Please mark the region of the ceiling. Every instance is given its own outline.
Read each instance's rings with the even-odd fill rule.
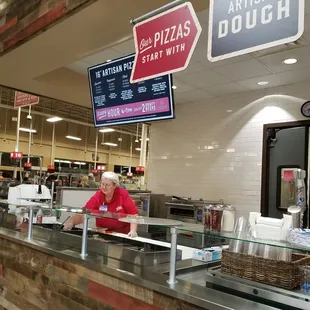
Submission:
[[[135,52],[132,37],[132,27],[129,22],[131,18],[139,16],[170,1],[167,0],[146,1],[142,0],[99,0],[93,4],[0,58],[0,84],[53,98],[84,107],[90,108],[90,103],[87,76],[87,67]],[[208,18],[208,1],[194,0],[192,2],[198,15],[203,30],[192,59],[187,69],[174,75],[174,83],[177,87],[175,93],[176,103],[181,104],[196,101],[201,101],[222,96],[259,89],[302,82],[310,80],[310,1],[306,1],[305,33],[297,43],[212,63],[207,60]],[[287,58],[298,58],[297,64],[291,65],[285,65],[281,62]],[[258,81],[268,81],[269,85],[261,86],[257,85]],[[48,104],[52,104],[51,99]]]
[[[203,31],[199,40],[193,56],[187,70],[174,74],[174,83],[177,87],[175,94],[176,104],[201,101],[222,96],[259,89],[291,84],[310,80],[310,1],[306,1],[306,5],[305,32],[303,36],[297,43],[266,50],[229,59],[213,63],[207,60],[208,20],[208,9],[197,14],[201,24]],[[65,66],[65,68],[81,75],[86,79],[87,69],[89,66],[104,62],[109,59],[117,58],[134,52],[134,45],[133,38],[105,50],[79,60]],[[299,60],[295,65],[287,65],[283,64],[283,60],[288,58],[295,58]],[[256,83],[262,81],[268,81],[268,85],[261,86]]]
[[[66,65],[127,40],[132,37],[132,26],[129,21],[133,18],[140,16],[161,6],[167,4],[169,0],[146,1],[142,0],[98,0],[92,4],[36,36],[10,52],[0,57],[0,84],[6,86],[75,104],[83,106],[90,107],[89,89],[86,77],[66,68]],[[207,9],[210,1],[191,0],[197,12]]]

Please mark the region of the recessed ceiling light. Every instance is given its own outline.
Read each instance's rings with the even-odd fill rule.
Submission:
[[[111,62],[111,59],[107,59],[107,62]]]
[[[267,81],[261,81],[257,83],[258,85],[263,86],[267,85],[270,83]]]
[[[82,139],[78,137],[67,135],[66,138],[69,139],[79,141],[83,140]]]
[[[172,89],[176,90],[174,89],[177,89],[177,87],[178,86],[174,85],[173,84]]]
[[[293,58],[288,58],[290,59],[286,59],[282,62],[287,65],[291,65],[297,63],[297,59]]]
[[[135,148],[135,150],[140,151],[141,151],[141,148]]]
[[[231,110],[226,110],[226,112],[231,113],[233,111]]]

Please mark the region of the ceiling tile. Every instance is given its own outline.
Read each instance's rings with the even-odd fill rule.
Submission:
[[[308,81],[310,80],[310,67],[307,68],[294,70],[279,73],[279,75],[281,79],[282,85],[290,84],[294,84],[299,82]]]
[[[239,84],[251,90],[256,90],[265,88],[276,87],[282,85],[280,76],[277,74],[272,74],[264,76],[258,77],[257,77],[250,79],[249,79],[238,81],[238,85]],[[261,81],[268,81],[269,83],[270,84],[266,85],[263,86],[256,84]]]
[[[193,91],[184,92],[181,94],[182,98],[185,102],[197,102],[202,101],[208,99],[206,93],[204,91],[200,90],[191,90]]]
[[[310,39],[310,14],[306,16],[305,17],[305,21],[304,32],[303,36],[308,40]]]
[[[173,83],[176,87],[177,85],[177,90],[174,91],[179,93],[187,91],[193,90],[195,87],[186,83],[182,82],[180,79],[174,78],[173,79]]]
[[[271,73],[266,67],[256,60],[254,59],[253,59],[245,61],[234,64],[233,64],[217,68],[214,68],[213,70],[233,81],[245,80],[245,79],[257,77],[267,75]]]
[[[201,24],[204,22],[208,22],[209,18],[209,10],[206,10],[202,11],[198,13],[197,12],[197,16]]]
[[[174,100],[175,104],[185,103],[186,102],[183,96],[181,95],[184,94],[176,91],[174,91]]]
[[[185,76],[180,77],[179,79],[184,82],[197,87],[198,88],[205,88],[205,87],[214,85],[227,83],[231,81],[230,80],[214,71],[210,70],[205,70],[205,71]]]
[[[204,71],[206,68],[200,63],[196,61],[192,58],[192,59],[189,64],[186,70],[185,70],[178,72],[175,73],[174,76],[179,77],[189,75],[198,72]]]
[[[305,1],[305,14],[308,15],[310,14],[310,1]]]
[[[78,61],[66,66],[66,68],[67,68],[82,75],[87,75],[87,69],[89,66],[89,64],[83,61]]]
[[[135,53],[135,49],[134,40],[132,39],[127,41],[126,41],[119,44],[115,46],[113,46],[113,50],[114,50],[122,54],[123,56],[128,55],[134,53]]]
[[[95,65],[103,63],[107,61],[108,59],[113,60],[113,59],[121,57],[123,55],[119,52],[115,51],[115,50],[110,48],[87,57],[83,59],[83,61],[89,63],[89,65]]]
[[[237,93],[243,92],[248,90],[248,88],[243,85],[237,84],[239,83],[233,82],[235,83],[230,83],[218,85],[215,85],[211,87],[208,87],[204,89],[203,90],[213,94],[214,97],[218,97],[227,95]]]
[[[257,58],[257,60],[264,64],[266,66],[271,70],[277,73],[287,71],[295,70],[299,68],[304,68],[310,66],[310,57],[309,59],[310,51],[310,46],[305,46],[307,47],[297,48],[279,53],[261,57]],[[287,59],[290,58],[295,58],[299,61],[296,64],[292,65],[287,65],[283,64],[283,60]]]

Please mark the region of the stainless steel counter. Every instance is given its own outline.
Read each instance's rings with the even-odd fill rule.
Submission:
[[[89,255],[82,259],[79,254],[80,250],[79,246],[73,242],[61,242],[57,241],[71,238],[81,238],[77,236],[70,236],[62,232],[53,232],[53,238],[48,230],[42,229],[34,229],[33,240],[29,242],[24,234],[3,228],[0,228],[0,236],[5,239],[34,249],[74,263],[82,265],[90,269],[105,273],[116,278],[121,278],[126,281],[134,283],[138,285],[158,292],[187,302],[194,305],[207,309],[214,310],[248,310],[252,309],[263,310],[282,309],[275,307],[268,306],[259,302],[253,301],[199,285],[191,283],[185,278],[180,277],[177,283],[172,285],[167,283],[169,267],[169,264],[160,264],[153,266],[142,267],[141,265],[130,263],[129,262],[111,257],[111,253],[102,251],[102,254],[94,253],[90,250]],[[198,271],[199,274],[204,275],[207,268],[206,264],[190,260],[184,260],[177,263],[177,271],[183,275]]]

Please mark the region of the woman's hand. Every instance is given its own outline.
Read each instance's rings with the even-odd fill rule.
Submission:
[[[137,234],[136,231],[131,231],[128,233],[128,237],[135,238],[139,236]]]
[[[64,225],[63,230],[67,231],[72,229],[74,225],[73,221],[72,220],[68,220]]]

